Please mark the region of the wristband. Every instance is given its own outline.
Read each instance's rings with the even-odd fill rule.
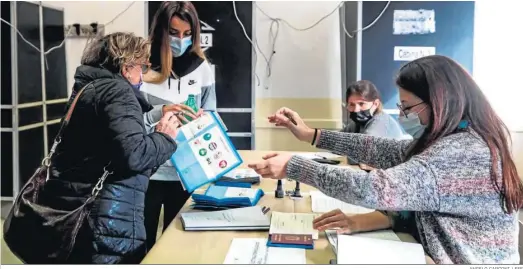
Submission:
[[[318,132],[318,130],[319,129],[315,128],[313,139],[312,138],[311,145],[312,145],[314,146]]]

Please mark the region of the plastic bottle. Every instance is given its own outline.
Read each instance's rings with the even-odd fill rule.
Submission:
[[[197,113],[199,109],[196,106],[196,100],[195,95],[191,94],[188,97],[187,101],[185,102],[185,106],[186,105],[192,109],[195,113]],[[193,119],[189,116],[187,115],[185,116],[187,120],[192,121]]]

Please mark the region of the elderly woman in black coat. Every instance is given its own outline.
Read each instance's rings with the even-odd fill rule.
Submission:
[[[81,65],[76,70],[73,94],[88,85],[80,96],[69,124],[56,151],[51,169],[52,173],[44,191],[47,203],[55,209],[72,210],[84,202],[105,169],[112,173],[107,179],[78,235],[68,263],[139,263],[146,254],[144,218],[144,197],[152,171],[157,167],[166,162],[176,149],[176,145],[174,141],[179,123],[176,117],[166,113],[156,127],[156,132],[147,134],[144,127],[143,114],[152,108],[138,92],[143,72],[147,72],[150,47],[148,40],[129,33],[113,33],[93,41],[84,52]]]

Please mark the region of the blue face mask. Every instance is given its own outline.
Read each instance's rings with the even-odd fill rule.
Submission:
[[[402,116],[400,115],[399,119],[399,123],[405,131],[415,139],[419,139],[423,134],[428,126],[421,124],[418,114],[418,113],[414,112],[410,112],[407,116]]]
[[[174,57],[178,57],[184,54],[188,47],[192,45],[192,37],[190,36],[185,37],[181,40],[180,38],[171,36],[170,46]]]
[[[131,84],[133,88],[133,89],[138,90],[139,90],[141,86],[143,83],[143,75],[141,72],[140,77],[140,81],[136,84]]]

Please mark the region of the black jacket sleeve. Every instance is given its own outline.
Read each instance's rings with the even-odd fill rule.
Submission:
[[[109,86],[106,91],[102,93],[97,110],[98,110],[108,130],[113,160],[124,169],[136,172],[143,172],[165,163],[176,150],[176,142],[170,137],[162,133],[155,132],[148,134],[146,133],[143,120],[143,112],[131,88],[123,82],[116,82]]]

